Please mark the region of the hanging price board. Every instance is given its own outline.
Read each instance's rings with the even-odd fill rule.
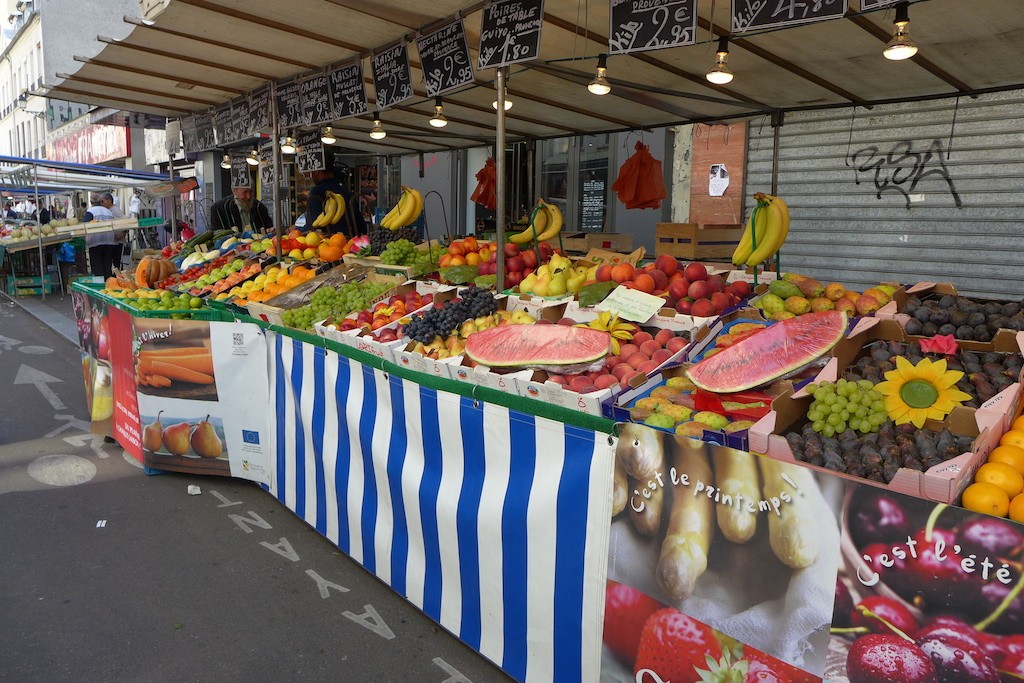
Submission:
[[[378,110],[382,110],[412,97],[414,93],[412,84],[407,45],[404,41],[374,53],[371,60],[376,94],[376,106]]]
[[[296,81],[276,87],[276,97],[279,123],[282,129],[289,129],[303,125],[303,111],[301,103],[301,81]]]
[[[320,73],[302,79],[300,83],[300,95],[303,111],[303,123],[308,124],[322,124],[332,121],[331,101],[328,74]]]
[[[259,170],[261,190],[261,198],[266,198],[271,196],[274,182],[274,165],[273,160],[274,148],[272,143],[268,143],[260,146],[258,152],[260,160]],[[265,192],[267,197],[262,196]]]
[[[249,102],[247,97],[244,97],[231,103],[231,116],[229,124],[229,133],[233,141],[238,142],[244,140],[250,136],[248,128],[249,116]]]
[[[210,112],[203,114],[198,114],[194,116],[197,146],[195,151],[203,151],[215,148],[217,145],[215,135],[213,120],[213,116]]]
[[[328,76],[330,89],[332,116],[331,120],[338,120],[368,113],[368,107],[361,59],[351,64],[337,67],[330,70]]]
[[[196,127],[195,117],[190,116],[180,120],[180,124],[183,146],[186,153],[195,153],[200,151],[199,142]]]
[[[435,97],[474,81],[474,74],[462,18],[451,23],[429,34],[417,38],[416,43],[428,97]]]
[[[622,54],[695,44],[697,24],[696,0],[650,0],[644,3],[633,0],[611,0],[609,47],[609,54]]]
[[[783,27],[840,18],[844,16],[848,8],[848,0],[816,0],[812,1],[790,0],[731,0],[731,32],[737,34],[762,29]]]
[[[893,6],[902,0],[860,0],[860,7],[862,11],[867,11],[892,6]]]
[[[539,55],[541,29],[543,22],[543,0],[497,0],[486,5],[483,11],[477,69],[494,68],[536,59]]]
[[[253,188],[252,167],[247,162],[245,156],[231,155],[231,188]]]
[[[248,119],[246,125],[246,130],[245,137],[254,137],[260,134],[260,132],[271,126],[270,115],[270,87],[266,86],[250,94],[248,109]]]
[[[229,104],[215,110],[213,114],[213,127],[217,146],[223,146],[235,142],[232,136],[231,123],[231,106]]]
[[[316,170],[322,170],[326,169],[324,145],[321,141],[319,131],[301,132],[296,139],[297,149],[295,159],[297,170],[302,173],[306,173]]]

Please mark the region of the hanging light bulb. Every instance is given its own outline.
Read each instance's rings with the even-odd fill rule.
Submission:
[[[513,102],[509,99],[507,89],[507,84],[510,76],[506,75],[505,79],[506,89],[505,87],[504,110],[506,111],[510,110],[513,106]],[[492,103],[492,108],[497,111],[498,108],[498,103],[496,98]],[[497,80],[495,80],[495,88],[497,91]]]
[[[229,154],[225,153],[220,164],[222,169],[231,169],[232,165],[231,159]]]
[[[286,136],[281,146],[281,153],[288,155],[294,155],[296,152],[296,147],[295,140],[290,136]]]
[[[710,82],[717,85],[723,85],[733,81],[733,74],[727,65],[727,61],[729,52],[728,47],[728,38],[723,36],[719,40],[715,63],[711,70],[706,75],[706,79]]]
[[[323,128],[321,135],[321,142],[324,144],[331,145],[336,142],[336,138],[333,133],[331,125]]]
[[[449,122],[443,113],[443,105],[441,96],[435,99],[434,114],[429,120],[430,125],[437,128],[445,127]]]
[[[258,166],[260,162],[258,150],[254,147],[247,156],[246,161],[249,165]]]
[[[606,77],[607,69],[607,54],[600,54],[595,78],[587,85],[588,89],[592,94],[599,95],[604,95],[609,94],[612,88]]]
[[[373,113],[373,125],[369,134],[372,139],[379,140],[385,138],[387,134],[383,128],[381,123],[379,110]]]
[[[883,57],[895,61],[903,60],[913,57],[918,51],[918,47],[909,36],[908,28],[909,22],[909,4],[901,1],[896,7],[896,16],[894,22],[894,31],[893,36],[883,51]]]

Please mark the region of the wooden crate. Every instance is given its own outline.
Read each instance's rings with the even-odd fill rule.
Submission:
[[[743,227],[739,225],[700,225],[693,223],[678,224],[674,223],[657,223],[655,237],[655,255],[665,254],[681,259],[690,260],[713,259],[727,259],[731,257],[743,233]]]
[[[633,237],[631,234],[609,233],[587,233],[587,251],[594,249],[599,249],[623,253],[627,253],[633,251]]]
[[[583,232],[576,232],[572,233],[563,233],[560,237],[561,246],[568,252],[581,253],[586,253],[588,250],[588,234]],[[559,239],[552,241],[554,246],[558,246]]]

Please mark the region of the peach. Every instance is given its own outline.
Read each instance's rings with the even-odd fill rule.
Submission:
[[[669,341],[675,337],[674,333],[670,330],[666,329],[662,329],[655,335],[654,340],[658,342],[662,347],[665,347]]]
[[[655,352],[662,350],[662,345],[652,339],[642,343],[640,346],[640,352],[651,358]]]

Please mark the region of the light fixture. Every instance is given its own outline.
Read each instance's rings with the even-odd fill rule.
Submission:
[[[918,47],[909,36],[908,28],[909,22],[909,2],[900,2],[896,7],[896,16],[894,22],[894,31],[893,36],[884,49],[883,56],[888,59],[896,61],[903,60],[913,57],[918,51]]]
[[[331,125],[322,129],[321,136],[321,142],[324,144],[331,145],[336,142],[336,138],[333,133]]]
[[[435,99],[434,114],[429,120],[430,125],[437,128],[445,127],[449,122],[443,113],[443,105],[441,96]]]
[[[281,154],[292,155],[296,154],[296,149],[295,140],[290,136],[286,136],[281,146]]]
[[[260,160],[258,150],[255,148],[250,151],[246,158],[246,161],[249,165],[256,166],[260,165]]]
[[[504,110],[507,111],[511,109],[514,103],[509,99],[507,89],[507,84],[510,77],[509,75],[506,75],[505,80],[505,87]],[[496,98],[492,103],[492,108],[497,111],[498,108],[498,103]],[[497,80],[495,80],[495,88],[497,91]]]
[[[598,95],[605,95],[611,92],[611,86],[606,77],[607,69],[607,54],[601,54],[599,55],[595,78],[587,86],[589,91],[593,94]]]
[[[385,138],[387,134],[383,128],[381,123],[379,110],[373,113],[373,125],[369,134],[372,139],[379,140]]]
[[[715,63],[711,70],[706,75],[706,79],[710,82],[717,85],[723,85],[733,81],[733,74],[727,65],[727,61],[729,52],[728,47],[728,37],[723,36],[719,40]]]
[[[229,154],[225,153],[220,164],[222,169],[231,169],[232,165],[231,159]]]

